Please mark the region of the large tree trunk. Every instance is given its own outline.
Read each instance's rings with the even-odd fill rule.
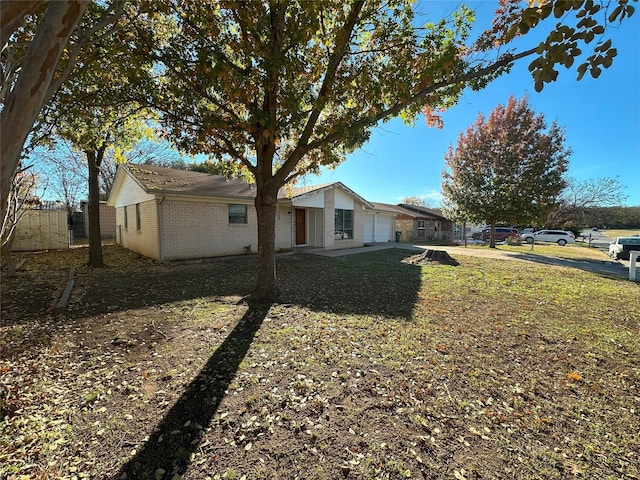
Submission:
[[[255,291],[248,299],[254,303],[272,303],[277,301],[276,274],[275,249],[275,225],[277,205],[277,195],[278,189],[272,186],[266,187],[262,186],[258,183],[255,201],[255,205],[257,213],[258,231],[258,264],[257,281]]]
[[[99,179],[100,163],[102,156],[100,151],[92,150],[85,151],[87,158],[89,177],[88,185],[89,187],[88,202],[87,206],[88,210],[89,232],[89,258],[88,265],[94,267],[104,267],[102,251],[100,226],[99,203]]]
[[[7,96],[0,117],[0,136],[3,140],[0,144],[0,218],[4,218],[7,207],[11,180],[17,168],[23,147],[37,117],[46,101],[48,91],[61,55],[72,33],[90,2],[86,0],[61,1],[51,1],[42,22],[38,27],[36,34],[22,63],[20,73],[13,89]]]
[[[15,237],[15,230],[11,232],[10,236],[1,249],[1,257],[5,260],[6,268],[6,276],[11,277],[16,276],[16,267],[14,259],[11,252],[13,241]]]

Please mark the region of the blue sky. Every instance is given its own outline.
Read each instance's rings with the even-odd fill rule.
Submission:
[[[396,118],[375,129],[369,142],[361,149],[348,156],[346,161],[333,170],[324,170],[320,176],[308,176],[303,183],[310,184],[340,181],[369,201],[395,204],[407,196],[424,196],[432,206],[439,206],[441,173],[444,166],[444,156],[450,144],[455,146],[459,134],[475,121],[479,112],[487,115],[499,104],[505,104],[511,94],[519,98],[528,95],[530,105],[536,113],[543,114],[548,122],[555,121],[566,128],[566,145],[574,151],[570,159],[568,175],[581,181],[606,177],[618,179],[625,187],[626,205],[640,207],[640,10],[623,22],[621,26],[608,29],[604,38],[611,38],[619,53],[610,68],[604,70],[597,80],[588,74],[578,83],[575,63],[572,71],[561,67],[557,81],[546,85],[542,92],[536,93],[527,67],[530,61],[525,59],[515,66],[510,73],[496,80],[480,92],[467,91],[457,105],[443,114],[444,126],[442,130],[427,127],[422,117],[412,129]],[[468,6],[477,10],[476,25],[489,27],[497,2],[464,2]],[[428,1],[438,10],[452,10],[458,3],[453,1]],[[537,45],[541,39],[541,34],[521,39],[527,49]]]

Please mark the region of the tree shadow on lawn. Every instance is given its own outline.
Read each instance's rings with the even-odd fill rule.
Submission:
[[[421,266],[403,263],[403,260],[416,254],[405,250],[390,249],[332,258],[320,257],[306,254],[300,256],[297,264],[295,256],[290,262],[279,265],[280,292],[282,301],[308,307],[314,310],[347,315],[352,314],[375,315],[411,319],[421,286]],[[455,268],[443,266],[441,268]]]
[[[289,257],[280,263],[279,277],[284,299],[311,308],[346,314],[359,313],[410,317],[420,284],[421,268],[400,262],[407,256],[407,252],[386,252],[345,257],[339,260],[314,257]],[[245,315],[188,386],[154,431],[140,452],[128,461],[113,478],[120,479],[171,478],[185,473],[191,462],[190,457],[197,449],[201,436],[211,421],[262,323],[270,309],[270,305],[251,305]]]
[[[526,253],[518,253],[515,257],[516,259],[545,265],[549,265],[565,267],[577,269],[603,277],[619,279],[622,277],[628,278],[628,268],[621,264],[610,261],[606,261],[583,259],[576,259],[552,257]]]
[[[113,478],[120,479],[171,478],[176,474],[183,475],[190,464],[190,455],[197,449],[204,430],[210,423],[227,389],[269,310],[270,305],[252,305],[232,331],[207,362],[159,424],[141,450],[125,464]]]
[[[304,254],[283,256],[277,259],[279,302],[294,304],[320,311],[347,314],[368,314],[410,318],[421,284],[421,267],[401,262],[412,254],[403,250],[390,249],[334,258],[323,257]],[[202,298],[229,297],[243,298],[254,290],[257,265],[255,257],[244,256],[191,265],[156,266],[124,272],[111,272],[107,269],[98,272],[95,281],[85,287],[85,293],[73,293],[67,317],[79,318]]]

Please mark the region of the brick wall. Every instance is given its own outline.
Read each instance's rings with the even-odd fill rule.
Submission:
[[[257,219],[254,204],[247,204],[247,224],[229,224],[228,217],[228,203],[204,201],[165,200],[161,206],[161,212],[163,228],[161,232],[164,246],[163,257],[168,260],[211,257],[216,256],[244,254],[249,244],[252,252],[257,252]]]

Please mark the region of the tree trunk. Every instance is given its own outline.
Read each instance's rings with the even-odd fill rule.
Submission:
[[[277,206],[277,188],[261,186],[258,182],[255,201],[255,205],[257,213],[258,231],[258,264],[257,281],[254,293],[249,298],[250,301],[257,304],[264,303],[272,303],[277,301],[276,270],[275,253],[275,225]]]
[[[8,196],[11,181],[17,168],[23,147],[37,117],[46,101],[48,91],[61,55],[69,40],[71,34],[81,18],[85,9],[90,2],[86,0],[50,2],[48,8],[25,57],[21,66],[21,70],[14,87],[7,97],[0,116],[0,136],[3,140],[0,144],[0,218],[3,218],[8,206]]]
[[[88,210],[89,232],[89,258],[88,265],[92,267],[104,267],[101,242],[99,205],[99,179],[100,161],[102,156],[99,150],[87,150],[85,153],[87,158],[89,177],[88,185],[89,187],[88,202],[87,206]]]
[[[13,242],[15,235],[14,236],[15,230],[10,235],[9,239],[4,244],[1,249],[1,255],[4,259],[6,264],[6,276],[11,277],[16,276],[16,268],[14,259],[12,255],[11,250]]]
[[[418,263],[422,262],[426,263],[447,265],[454,266],[459,266],[459,262],[452,257],[445,251],[428,249],[415,260],[415,263]]]
[[[495,222],[492,222],[491,224],[490,239],[490,243],[489,247],[495,249],[496,247],[495,237],[496,233],[496,227]]]

